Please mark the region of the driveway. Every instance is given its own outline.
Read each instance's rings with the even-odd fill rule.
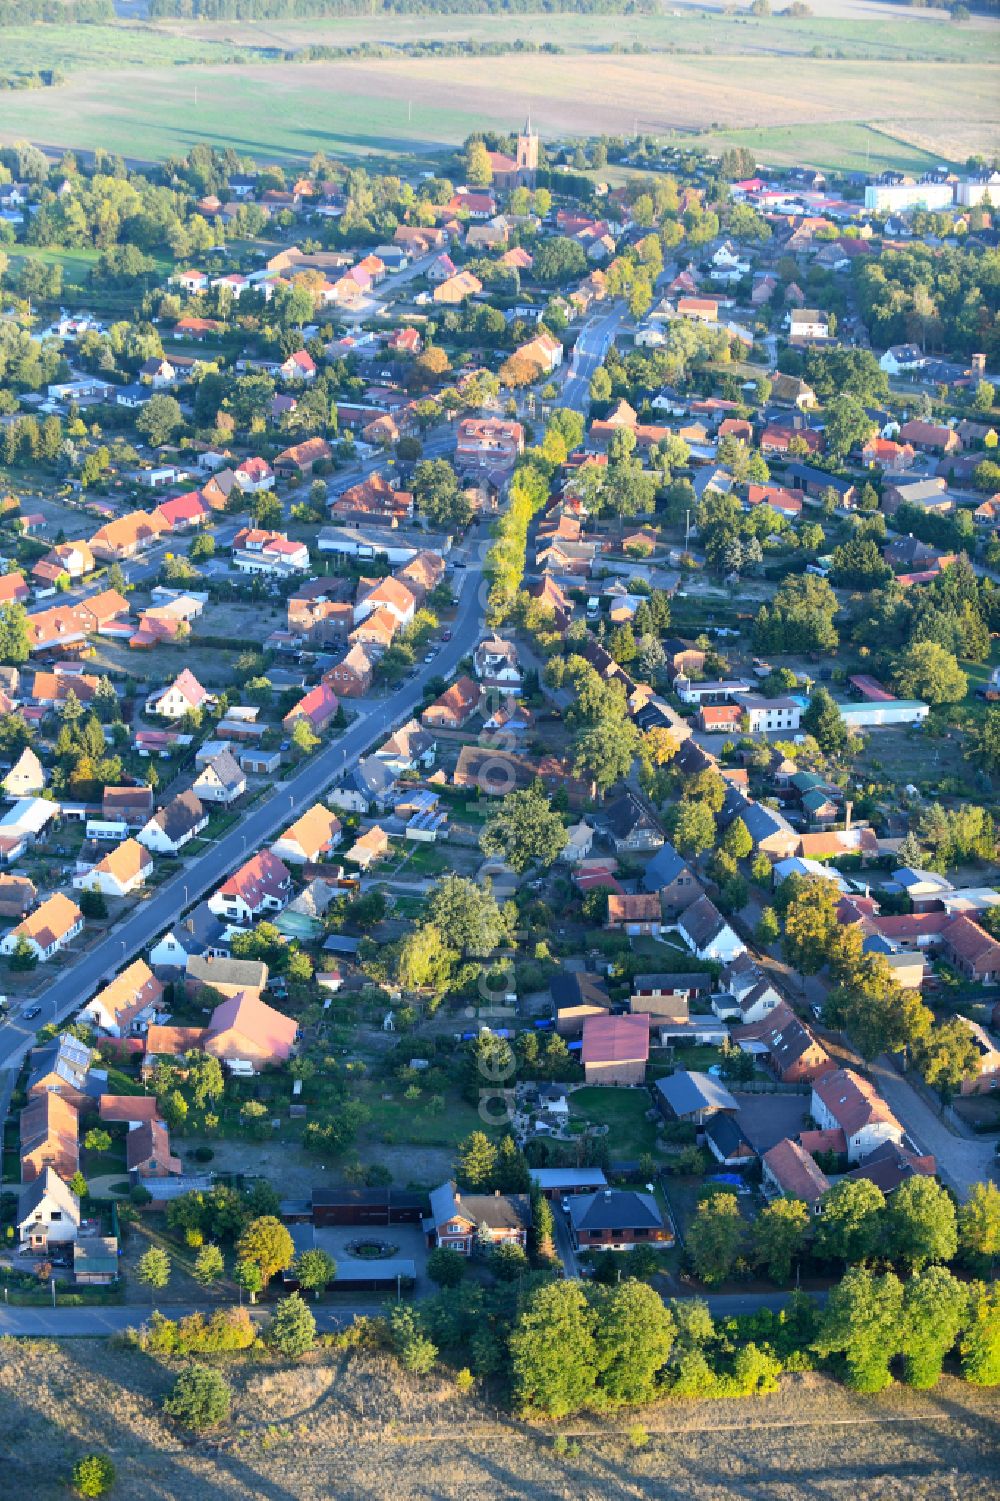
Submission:
[[[938,1116],[917,1091],[882,1057],[872,1065],[871,1072],[879,1090],[916,1146],[935,1157],[939,1175],[961,1200],[966,1200],[973,1185],[986,1181],[997,1181],[995,1139],[967,1139],[954,1132],[946,1122]]]

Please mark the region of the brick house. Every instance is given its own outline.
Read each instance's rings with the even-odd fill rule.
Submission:
[[[587,1017],[583,1023],[581,1059],[587,1084],[640,1085],[644,1080],[649,1054],[650,1023],[647,1014],[620,1015],[595,1015]]]
[[[423,1223],[429,1246],[450,1248],[467,1257],[472,1255],[480,1239],[493,1244],[507,1243],[525,1247],[531,1222],[530,1200],[528,1194],[478,1194],[459,1191],[454,1181],[449,1180],[430,1193],[430,1213]]]
[[[578,1250],[597,1248],[609,1250],[627,1250],[638,1244],[671,1245],[674,1239],[673,1233],[666,1225],[653,1195],[628,1189],[604,1188],[595,1193],[573,1195],[569,1201],[569,1221],[574,1247]]]

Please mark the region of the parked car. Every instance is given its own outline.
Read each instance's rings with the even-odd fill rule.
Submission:
[[[26,1008],[22,1014],[23,1019],[28,1020],[32,1020],[41,1014],[42,1009],[40,1005],[35,1004]]]

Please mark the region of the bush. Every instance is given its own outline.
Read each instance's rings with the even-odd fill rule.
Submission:
[[[164,1402],[164,1409],[169,1416],[182,1425],[196,1431],[200,1431],[217,1426],[229,1418],[232,1395],[231,1388],[218,1371],[195,1363],[180,1375]]]
[[[110,1491],[115,1479],[115,1470],[111,1460],[101,1455],[89,1454],[82,1457],[74,1466],[72,1474],[72,1484],[79,1496],[90,1498],[100,1497]]]
[[[282,1301],[267,1331],[267,1343],[289,1358],[297,1358],[311,1349],[315,1341],[316,1327],[315,1319],[299,1293],[293,1293]]]

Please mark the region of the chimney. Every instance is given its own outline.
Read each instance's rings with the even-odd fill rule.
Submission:
[[[851,828],[851,824],[853,804],[849,799],[845,804],[845,831],[849,831]]]
[[[193,917],[188,917],[185,923],[186,930],[193,935],[195,930]]]
[[[495,1188],[494,1193],[495,1198],[499,1198],[500,1196],[500,1190]]]

